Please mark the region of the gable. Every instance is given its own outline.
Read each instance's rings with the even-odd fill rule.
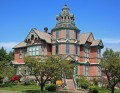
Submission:
[[[35,33],[36,32],[32,29],[28,35],[27,36],[25,40],[26,41],[31,41],[34,37],[34,39],[38,39],[40,37]]]
[[[92,42],[94,39],[93,34],[91,33],[87,40],[88,42]]]
[[[98,45],[102,47],[104,47],[104,46],[101,40],[100,41]]]

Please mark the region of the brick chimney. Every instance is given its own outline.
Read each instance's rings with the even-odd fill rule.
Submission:
[[[48,28],[46,26],[44,29],[45,34],[46,33],[48,33]]]

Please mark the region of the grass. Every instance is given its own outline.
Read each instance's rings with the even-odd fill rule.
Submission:
[[[41,92],[40,89],[40,87],[36,85],[26,85],[28,86],[20,85],[11,85],[13,86],[8,86],[0,87],[0,91],[5,91],[3,90],[8,91],[12,91],[9,93],[20,93],[18,92],[27,93],[61,93],[59,92],[51,92],[45,91]],[[110,91],[106,89],[102,88],[99,90],[99,93],[110,93]],[[120,89],[115,91],[117,92],[115,93],[120,93]],[[13,91],[15,92],[12,92]]]
[[[18,92],[27,93],[60,93],[58,92],[51,92],[45,91],[41,92],[40,89],[40,87],[36,85],[30,85],[26,86],[22,85],[11,85],[13,86],[1,87],[0,88],[0,92],[1,90],[10,91],[15,91],[15,93],[17,92],[18,93]]]
[[[40,90],[40,87],[36,85],[22,86],[24,85],[11,85],[13,86],[9,86],[0,88],[0,90],[6,90],[15,91],[19,91],[32,90]]]
[[[111,93],[110,90],[102,88],[99,90],[99,93]],[[119,90],[115,90],[115,93],[120,93],[120,88]]]

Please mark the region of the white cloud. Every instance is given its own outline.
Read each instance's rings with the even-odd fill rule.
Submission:
[[[107,43],[111,44],[110,43],[112,44],[115,43],[113,44],[117,43],[115,44],[120,43],[120,38],[103,38],[102,41],[103,39],[103,43]]]
[[[102,40],[104,45],[104,49],[102,49],[102,53],[103,52],[107,49],[105,48],[110,48],[114,50],[115,51],[120,51],[120,38],[103,38]]]
[[[10,50],[12,50],[13,47],[19,43],[15,42],[0,42],[0,47],[4,47],[8,53]]]

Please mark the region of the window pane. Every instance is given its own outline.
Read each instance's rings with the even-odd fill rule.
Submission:
[[[58,54],[58,45],[56,45],[56,54]]]
[[[32,52],[29,52],[29,55],[32,56]]]
[[[59,31],[56,31],[56,38],[59,38]]]
[[[19,53],[19,58],[22,58],[22,50],[20,50]]]
[[[33,51],[35,51],[35,47],[33,47]]]
[[[31,48],[33,47],[29,47],[29,51],[33,51],[32,50]]]
[[[33,55],[35,55],[35,51],[33,51]]]
[[[22,50],[20,50],[20,53],[22,53]]]
[[[69,44],[66,44],[66,54],[69,54],[69,50],[70,52],[69,48]]]
[[[44,55],[44,46],[41,46],[41,55]]]
[[[78,53],[78,45],[76,45],[76,56]]]
[[[78,39],[78,35],[76,31],[76,39]]]
[[[38,55],[38,51],[36,51],[36,55]]]
[[[36,50],[38,50],[38,47],[36,45]]]
[[[69,39],[70,37],[70,35],[69,30],[66,30],[66,39]]]

